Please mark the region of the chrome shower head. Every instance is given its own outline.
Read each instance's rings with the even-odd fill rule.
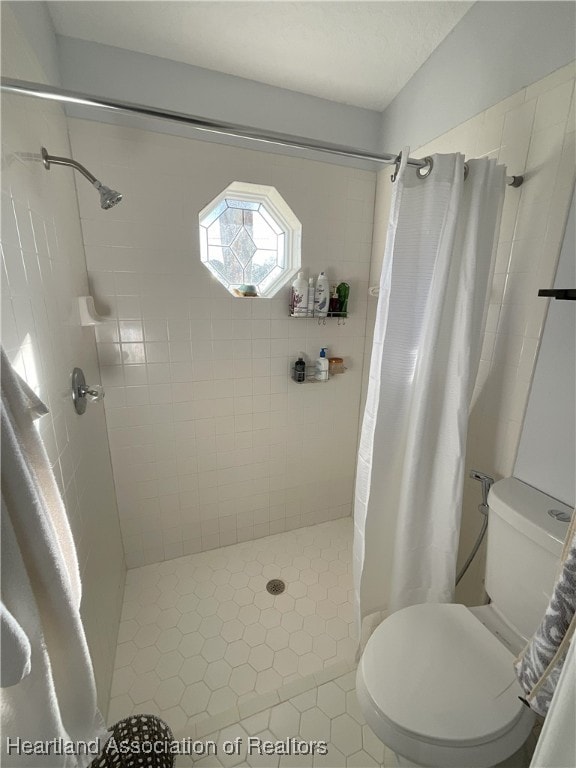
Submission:
[[[102,184],[98,180],[92,184],[99,191],[101,208],[107,210],[119,203],[122,199],[122,194]]]
[[[42,146],[41,153],[42,160],[45,168],[49,170],[51,164],[57,164],[71,167],[78,171],[87,178],[90,182],[100,193],[100,201],[102,209],[107,210],[114,206],[122,200],[122,194],[105,186],[83,166],[76,161],[68,158],[52,156],[48,154],[46,149]]]

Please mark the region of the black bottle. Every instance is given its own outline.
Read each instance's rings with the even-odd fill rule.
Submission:
[[[300,356],[294,365],[293,370],[293,378],[295,382],[301,383],[305,381],[306,375],[306,364],[302,356]]]
[[[331,291],[331,295],[329,305],[329,311],[328,315],[335,317],[339,316],[340,312],[340,299],[337,292],[336,286],[332,286]]]

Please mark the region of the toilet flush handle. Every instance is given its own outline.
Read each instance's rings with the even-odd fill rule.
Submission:
[[[470,478],[477,480],[481,483],[482,498],[482,502],[478,505],[478,509],[483,515],[487,516],[489,507],[488,506],[488,496],[490,489],[494,482],[494,479],[486,474],[476,470],[470,470]]]

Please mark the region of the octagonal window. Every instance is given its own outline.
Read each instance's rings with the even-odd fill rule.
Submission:
[[[289,282],[299,270],[301,262],[301,224],[288,205],[274,187],[238,182],[233,182],[199,213],[199,226],[201,261],[233,296],[257,296],[270,298]]]

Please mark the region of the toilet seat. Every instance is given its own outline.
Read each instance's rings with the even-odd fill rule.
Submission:
[[[465,606],[450,604],[422,604],[401,610],[389,617],[377,628],[368,642],[358,668],[357,683],[358,698],[368,723],[381,740],[396,752],[421,765],[464,766],[493,766],[517,750],[528,737],[534,722],[534,715],[518,698],[521,693],[512,664],[513,656]]]

